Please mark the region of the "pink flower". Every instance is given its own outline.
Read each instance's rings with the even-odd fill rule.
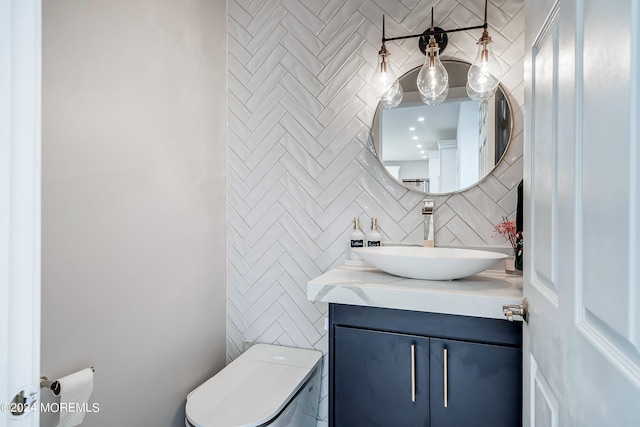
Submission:
[[[501,236],[508,240],[515,252],[517,245],[517,238],[516,221],[509,221],[503,216],[503,221],[494,227],[494,232],[493,237]]]

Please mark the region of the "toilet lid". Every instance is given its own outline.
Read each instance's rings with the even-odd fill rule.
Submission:
[[[311,375],[322,354],[316,351],[264,345],[255,345],[217,374],[201,385],[188,396],[186,407],[186,415],[189,422],[196,427],[256,427],[268,422],[277,416]]]

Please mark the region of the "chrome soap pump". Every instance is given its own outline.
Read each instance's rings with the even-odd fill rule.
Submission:
[[[371,219],[371,225],[369,233],[366,234],[367,247],[381,246],[381,235],[378,231],[377,218],[373,217]]]
[[[353,250],[353,248],[359,248],[364,247],[364,241],[365,237],[364,233],[360,230],[360,221],[358,217],[353,218],[353,230],[350,235],[349,260],[362,260]]]

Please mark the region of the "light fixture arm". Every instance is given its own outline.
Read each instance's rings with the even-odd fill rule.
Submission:
[[[439,45],[436,41],[435,35],[429,35],[429,41],[427,49],[427,54],[429,57],[429,68],[433,68],[435,65],[435,55],[439,53],[440,49]],[[431,31],[434,31],[434,9],[432,6],[431,21]]]
[[[432,7],[431,14],[431,31],[434,31],[434,7]]]
[[[382,29],[382,35],[383,33],[382,41],[383,39],[382,44],[379,52],[378,53],[381,59],[380,66],[380,72],[385,73],[387,72],[387,64],[386,59],[390,54],[387,48],[384,40],[385,38],[385,17],[383,14]]]
[[[387,38],[385,31],[385,19],[383,14],[383,21],[382,42],[383,44],[388,41],[392,41],[401,40],[425,36],[430,36],[435,35],[452,33],[456,32],[473,30],[482,28],[486,32],[488,28],[487,17],[488,4],[488,0],[485,0],[484,17],[484,23],[481,25],[452,29],[447,30],[440,28],[433,28],[433,6],[432,9],[432,27],[423,33],[404,36],[393,37]]]
[[[484,18],[484,24],[485,30],[487,27],[487,18],[488,4],[488,0],[485,0]]]
[[[461,28],[445,30],[436,28],[433,30],[429,29],[423,33],[404,36],[393,37],[387,38],[383,36],[382,41],[384,43],[390,41],[402,40],[406,39],[442,34],[446,34],[456,32],[473,30],[478,29],[487,29],[489,25],[485,24],[481,25]]]
[[[487,14],[488,0],[485,0],[484,24],[484,30],[477,44],[483,44],[483,52],[482,54],[484,62],[488,59],[487,44],[493,42],[489,34],[487,27]]]

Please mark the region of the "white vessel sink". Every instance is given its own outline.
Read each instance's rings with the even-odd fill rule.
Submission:
[[[394,275],[413,279],[436,280],[451,280],[469,276],[484,271],[500,260],[507,258],[505,254],[495,252],[476,250],[453,248],[413,247],[382,247],[353,248],[353,250],[363,259],[375,267]]]

